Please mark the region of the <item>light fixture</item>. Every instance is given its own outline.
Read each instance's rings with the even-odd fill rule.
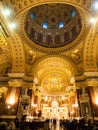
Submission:
[[[98,9],[98,1],[96,0],[93,4],[93,8],[96,12]]]
[[[53,108],[54,107],[57,107],[58,105],[58,101],[54,99],[51,104]]]
[[[61,108],[60,110],[61,114],[63,111]]]
[[[6,107],[9,109],[12,107],[9,105]]]
[[[16,28],[16,23],[12,22],[13,23],[9,23],[9,28],[12,30]]]
[[[65,100],[65,96],[62,96],[62,100]]]
[[[44,100],[47,101],[48,101],[48,97],[46,96]]]
[[[16,28],[16,24],[15,23],[11,23],[11,26],[14,30]]]
[[[4,11],[4,15],[9,16],[11,15],[11,10],[9,8],[5,8]]]
[[[97,106],[98,104],[98,97],[97,97],[95,102],[96,104]]]
[[[95,24],[96,22],[96,18],[93,18],[93,16],[90,20],[91,25],[92,24]]]
[[[8,104],[13,105],[15,104],[15,100],[14,97],[12,97],[8,100]]]

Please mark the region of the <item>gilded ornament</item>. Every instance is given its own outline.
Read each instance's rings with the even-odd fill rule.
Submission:
[[[76,62],[74,63],[78,63],[82,62],[82,51],[78,50],[77,50],[73,52],[72,53],[71,55],[72,59]]]
[[[16,87],[21,87],[22,86],[22,82],[17,80],[12,80],[14,81],[10,81],[8,82],[9,86]]]

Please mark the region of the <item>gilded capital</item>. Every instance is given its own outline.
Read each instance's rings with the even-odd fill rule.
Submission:
[[[15,80],[11,81],[8,82],[8,85],[14,87],[21,87],[22,85],[22,81],[18,81],[16,78]]]

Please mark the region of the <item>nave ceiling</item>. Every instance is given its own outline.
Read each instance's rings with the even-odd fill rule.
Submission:
[[[0,3],[1,11],[5,8],[11,8],[12,14],[8,17],[1,13],[0,14],[1,19],[0,22],[1,26],[0,27],[0,82],[1,89],[0,87],[0,93],[5,92],[6,86],[8,86],[8,82],[13,79],[22,79],[24,85],[27,81],[33,84],[34,77],[38,77],[38,83],[37,85],[42,87],[42,92],[50,95],[54,95],[65,94],[67,93],[66,88],[72,85],[78,87],[82,87],[87,86],[89,81],[87,78],[90,77],[94,77],[94,75],[97,80],[98,73],[97,75],[98,67],[98,52],[97,54],[98,47],[97,43],[98,39],[98,27],[97,23],[93,26],[89,21],[90,16],[95,16],[98,18],[96,11],[94,11],[92,7],[94,0],[59,0],[56,2],[52,0],[21,0],[3,0]],[[6,22],[10,23],[11,21],[16,23],[16,29],[11,28],[10,29]],[[71,78],[74,78],[75,82],[71,83]],[[61,26],[58,25],[61,18]],[[33,14],[32,18],[30,14]],[[88,73],[92,75],[88,76]],[[44,22],[46,23],[44,27]]]

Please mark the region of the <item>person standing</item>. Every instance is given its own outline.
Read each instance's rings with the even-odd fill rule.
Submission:
[[[56,129],[56,120],[57,119],[53,118],[53,124],[54,130]]]

